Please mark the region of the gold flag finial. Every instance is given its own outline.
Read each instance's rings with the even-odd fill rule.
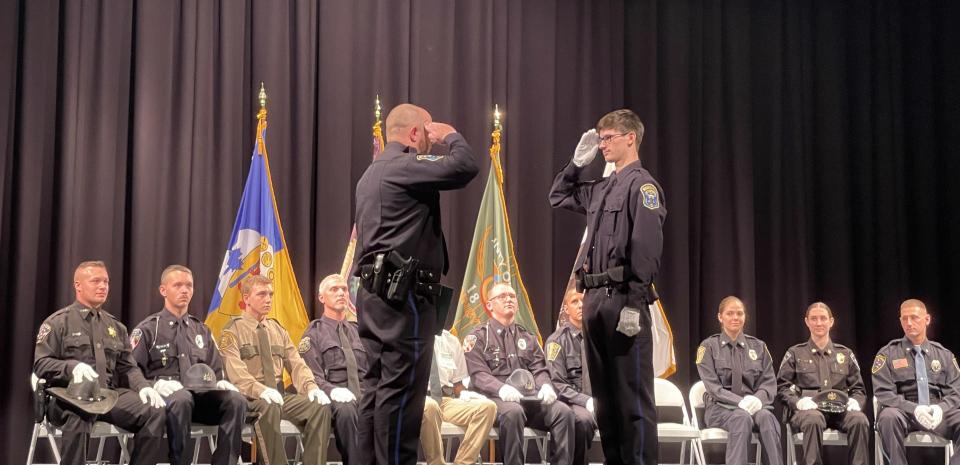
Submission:
[[[261,109],[265,109],[266,107],[267,99],[267,95],[265,89],[264,83],[261,81],[261,85],[258,97]]]
[[[491,134],[491,138],[490,155],[494,170],[496,174],[498,182],[501,184],[503,183],[503,176],[502,167],[500,163],[499,156],[501,149],[501,137],[502,131],[501,118],[501,114],[499,110],[499,106],[495,103],[493,130]]]
[[[379,98],[379,94],[378,93],[376,94],[375,105],[374,113],[375,117],[375,121],[380,121],[381,119],[381,103]]]
[[[498,131],[501,130],[500,115],[499,108],[498,104],[495,104],[494,117],[494,129]]]

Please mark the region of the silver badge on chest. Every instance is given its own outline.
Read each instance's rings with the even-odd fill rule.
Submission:
[[[202,336],[198,334],[198,335],[195,336],[195,342],[198,348],[203,349],[204,347],[204,342]]]

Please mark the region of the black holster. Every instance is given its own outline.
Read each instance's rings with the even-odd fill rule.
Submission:
[[[391,251],[387,253],[375,254],[373,265],[361,265],[360,270],[361,282],[368,291],[377,295],[389,302],[402,302],[411,291],[423,295],[440,296],[443,286],[439,285],[439,274],[423,267],[421,261],[413,257],[406,257],[395,251]]]

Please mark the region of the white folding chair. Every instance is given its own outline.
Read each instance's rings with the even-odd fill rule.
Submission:
[[[727,431],[721,428],[702,428],[700,427],[697,413],[698,409],[704,409],[704,399],[705,387],[702,381],[699,381],[691,387],[689,394],[689,400],[691,408],[691,419],[694,427],[700,431],[700,439],[697,445],[700,463],[707,464],[703,450],[702,444],[726,444],[728,441],[728,435]],[[756,433],[751,433],[751,443],[756,445],[755,465],[761,464],[762,445],[760,443]]]
[[[213,453],[216,447],[216,443],[218,431],[218,426],[216,425],[192,424],[190,428],[190,436],[194,441],[193,464],[200,465],[198,460],[199,458],[200,449],[203,438],[207,438],[209,449],[211,454]]]
[[[62,431],[49,423],[45,414],[46,401],[48,403],[47,395],[43,390],[45,386],[45,381],[39,379],[35,374],[31,374],[31,385],[35,401],[35,421],[31,435],[31,439],[26,460],[26,465],[40,465],[33,462],[38,440],[46,437],[57,464],[61,462],[61,456],[56,440],[62,438]],[[97,454],[94,463],[101,463],[106,439],[111,438],[116,438],[120,446],[121,452],[119,460],[121,465],[125,464],[129,459],[129,454],[127,448],[127,441],[133,434],[106,422],[96,421],[91,431],[90,438],[98,440]]]
[[[302,437],[300,432],[295,425],[287,420],[281,420],[280,427],[281,436],[284,443],[290,438],[295,438],[296,442],[296,451],[293,459],[293,463],[298,463],[304,450],[302,441]],[[254,434],[253,427],[251,424],[245,424],[241,432],[242,440],[249,443],[252,442]],[[263,453],[263,451],[258,451],[258,453]]]
[[[952,441],[946,439],[933,433],[925,431],[913,431],[908,434],[904,441],[904,447],[925,447],[942,448],[944,453],[944,465],[949,465],[950,459],[954,453],[954,447]],[[873,408],[875,415],[874,429],[875,441],[875,459],[877,465],[883,465],[887,462],[880,434],[878,428],[878,422],[880,411],[877,400],[873,396],[872,401]]]
[[[655,402],[657,407],[681,408],[682,418],[681,423],[671,422],[662,422],[657,424],[658,439],[660,443],[681,443],[680,463],[702,464],[700,455],[698,451],[698,444],[700,440],[700,431],[692,424],[686,405],[683,394],[676,385],[665,379],[655,378]],[[690,456],[689,462],[685,462],[686,452],[689,444]]]

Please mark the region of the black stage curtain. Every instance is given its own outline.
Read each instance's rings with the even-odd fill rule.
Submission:
[[[690,356],[699,340],[717,331],[716,304],[725,294],[741,295],[750,313],[749,332],[768,341],[777,364],[787,346],[805,339],[802,311],[810,301],[824,300],[837,311],[836,341],[852,346],[866,366],[880,345],[901,334],[896,316],[898,302],[910,296],[926,300],[934,314],[933,337],[960,351],[960,337],[947,330],[959,322],[949,309],[960,296],[960,246],[951,239],[960,236],[960,187],[951,177],[960,167],[949,148],[958,145],[960,113],[957,2],[913,1],[529,1],[370,0],[352,1],[7,1],[0,5],[0,300],[6,309],[0,352],[8,370],[0,400],[4,423],[0,453],[10,464],[23,460],[29,423],[29,376],[35,330],[46,316],[72,301],[72,268],[83,259],[103,259],[109,265],[113,287],[107,309],[131,326],[162,305],[156,289],[160,269],[173,262],[191,266],[196,276],[195,315],[205,313],[236,211],[253,143],[257,88],[264,81],[270,98],[268,146],[284,230],[305,300],[316,310],[312,289],[321,277],[339,269],[352,222],[354,184],[369,162],[373,96],[379,93],[386,108],[407,100],[425,106],[438,121],[452,121],[482,157],[487,153],[493,103],[505,110],[504,162],[507,201],[521,267],[541,328],[551,329],[584,224],[583,217],[551,210],[545,198],[554,174],[566,163],[582,131],[611,109],[626,106],[638,112],[648,128],[640,158],[665,187],[668,216],[660,289],[676,338],[680,386],[688,386],[695,373]],[[459,287],[487,168],[476,183],[444,198],[445,226],[453,262],[446,283]]]

